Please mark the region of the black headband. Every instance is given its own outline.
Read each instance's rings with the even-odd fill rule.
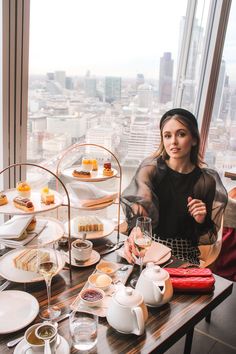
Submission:
[[[170,117],[176,115],[182,116],[189,120],[192,123],[198,128],[198,124],[196,119],[194,115],[190,112],[187,110],[180,108],[176,108],[168,111],[163,115],[160,121],[160,130],[162,127],[163,123],[167,117]]]

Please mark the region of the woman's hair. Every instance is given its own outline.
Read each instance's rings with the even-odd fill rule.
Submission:
[[[155,158],[161,156],[164,160],[168,160],[169,156],[166,151],[164,146],[163,139],[163,129],[166,123],[172,119],[175,119],[184,125],[190,132],[193,138],[197,143],[192,147],[190,155],[190,159],[193,164],[200,167],[205,164],[199,151],[200,145],[200,136],[198,128],[197,121],[193,114],[186,110],[179,108],[176,109],[173,109],[165,113],[162,117],[160,123],[161,142],[158,149],[154,154]]]

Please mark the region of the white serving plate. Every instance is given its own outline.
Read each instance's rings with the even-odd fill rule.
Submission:
[[[13,199],[17,196],[19,195],[17,190],[15,189],[11,189],[4,191],[8,199],[8,204],[7,204],[0,206],[0,214],[6,214],[19,215],[26,214],[28,215],[40,213],[52,210],[59,207],[63,202],[63,198],[58,192],[54,191],[53,190],[55,197],[55,201],[53,204],[47,205],[41,202],[41,193],[36,191],[31,191],[31,197],[29,198],[32,202],[34,206],[34,211],[31,211],[27,212],[23,210],[16,208],[13,203]]]
[[[37,315],[39,311],[39,304],[35,297],[28,293],[22,291],[14,290],[7,290],[0,292],[0,334],[12,333],[21,329],[30,324],[34,320]]]
[[[105,237],[109,235],[115,230],[115,226],[113,222],[113,221],[104,218],[100,218],[99,216],[99,220],[103,223],[104,227],[104,230],[102,231],[94,231],[86,232],[86,238],[90,240],[98,239],[101,238]],[[84,233],[85,232],[79,232],[78,229],[78,217],[76,217],[71,220],[71,236],[75,237],[76,238],[82,238]],[[68,222],[65,223],[65,228],[66,236],[68,236]]]
[[[75,180],[87,182],[95,182],[104,181],[108,179],[112,178],[116,176],[118,172],[116,169],[112,168],[113,171],[113,175],[111,176],[104,176],[103,173],[103,168],[99,168],[98,171],[91,171],[91,177],[82,178],[78,177],[74,177],[73,174],[72,174],[75,169],[79,170],[83,170],[83,169],[80,164],[76,166],[73,166],[62,171],[61,173],[63,176],[71,178]]]
[[[34,282],[43,281],[44,279],[42,276],[35,272],[26,271],[19,269],[15,268],[13,263],[13,259],[20,254],[23,250],[23,248],[19,249],[15,249],[7,253],[0,258],[0,275],[4,278],[11,281],[19,283],[30,283]],[[57,274],[61,271],[65,264],[65,260],[63,256],[57,258],[61,261],[60,262],[58,269]],[[55,251],[58,252],[59,254],[59,251]]]

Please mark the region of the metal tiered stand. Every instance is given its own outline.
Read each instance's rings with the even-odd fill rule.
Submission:
[[[67,210],[68,226],[68,235],[69,243],[68,241],[69,259],[69,264],[70,280],[72,283],[72,278],[71,259],[71,241],[70,243],[71,237],[71,228],[70,219],[71,221],[70,214],[70,198],[67,189],[62,181],[58,176],[48,169],[42,166],[36,164],[30,163],[16,163],[11,165],[10,165],[0,171],[0,175],[6,171],[11,169],[12,168],[27,166],[36,167],[41,169],[47,172],[53,176],[55,177],[57,185],[58,187],[58,181],[61,184],[66,194],[68,202],[67,206],[68,206]],[[56,206],[50,205],[50,210],[52,210],[58,208],[59,206],[63,206],[63,202],[59,205],[54,205]],[[35,212],[28,212],[30,213],[25,212],[28,214],[35,214]],[[39,212],[45,212],[48,210],[42,210]],[[4,214],[12,214],[11,212],[7,212]]]
[[[114,178],[119,178],[119,186],[118,205],[118,209],[117,222],[118,220],[117,227],[117,244],[119,243],[120,237],[120,213],[121,209],[120,200],[121,193],[122,179],[122,169],[120,164],[115,154],[105,147],[101,145],[88,143],[76,143],[68,148],[63,154],[58,162],[56,172],[59,181],[59,176],[62,171],[60,171],[60,167],[62,162],[69,153],[76,152],[83,147],[89,146],[105,150],[107,152],[113,157],[116,162],[119,169],[118,174],[119,175],[115,175],[111,176],[105,178],[107,179]],[[89,180],[84,181],[83,179],[75,178],[74,179],[78,181],[89,182]],[[70,210],[71,204],[68,202],[69,211]],[[69,201],[68,194],[67,192],[67,197]],[[58,183],[57,185],[57,190],[58,188]],[[66,190],[65,186],[64,189]]]

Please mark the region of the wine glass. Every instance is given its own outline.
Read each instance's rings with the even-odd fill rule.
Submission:
[[[47,290],[48,304],[40,310],[39,316],[43,319],[49,320],[53,320],[57,318],[61,313],[60,307],[55,306],[51,306],[50,302],[51,300],[51,283],[53,276],[58,272],[59,265],[62,261],[60,252],[56,250],[54,244],[49,244],[47,245],[39,245],[37,252],[37,266],[38,272],[44,279],[46,284]]]
[[[143,216],[137,218],[134,236],[133,238],[134,242],[134,245],[138,253],[139,257],[140,270],[140,274],[141,274],[143,267],[143,259],[145,255],[147,250],[150,248],[152,241],[152,222],[151,218]],[[134,277],[130,282],[131,286],[135,288],[138,278],[139,277]]]

